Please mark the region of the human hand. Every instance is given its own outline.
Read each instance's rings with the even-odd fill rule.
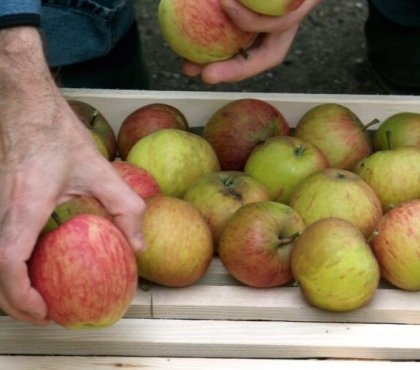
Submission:
[[[254,32],[259,34],[256,43],[247,51],[249,55],[245,58],[241,53],[228,60],[219,62],[211,63],[205,66],[196,64],[189,61],[184,61],[183,66],[183,72],[190,77],[201,75],[202,80],[208,84],[227,83],[237,82],[258,74],[281,63],[286,56],[288,51],[292,44],[299,27],[301,23],[306,16],[321,0],[306,0],[295,10],[282,16],[277,17],[260,15],[248,9],[242,5],[236,0],[222,0],[222,4],[229,17],[236,23],[238,27],[245,31]]]
[[[0,252],[0,308],[15,319],[42,326],[48,322],[46,305],[39,293],[31,287],[26,261],[29,259],[39,234],[56,205],[79,195],[90,195],[99,200],[113,217],[114,223],[120,228],[136,251],[142,251],[143,245],[140,230],[145,205],[143,201],[116,172],[111,165],[98,151],[90,134],[73,112],[57,88],[49,72],[43,56],[40,37],[34,28],[19,27],[0,31]]]

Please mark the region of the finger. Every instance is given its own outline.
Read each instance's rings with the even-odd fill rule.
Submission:
[[[304,18],[314,7],[320,3],[320,0],[305,0],[297,9],[282,16],[274,17],[276,16],[268,16],[255,13],[239,3],[237,0],[222,0],[222,4],[224,9],[237,26],[243,30],[251,32],[266,33],[283,32],[301,22]]]
[[[146,206],[144,200],[119,176],[107,162],[103,169],[102,173],[104,181],[101,181],[101,185],[95,184],[92,195],[100,201],[111,215],[115,224],[119,227],[135,251],[140,253],[145,250],[145,246],[142,234],[143,218]]]
[[[284,59],[292,43],[297,31],[298,25],[283,33],[279,34],[269,34],[265,35],[261,44],[256,47],[249,50],[247,58],[245,58],[240,54],[227,61],[219,62],[210,64],[204,67],[201,74],[203,81],[210,84],[215,84],[225,82],[237,82],[260,73],[281,63]]]

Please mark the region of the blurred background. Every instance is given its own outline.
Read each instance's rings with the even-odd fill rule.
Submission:
[[[238,83],[213,86],[203,84],[199,78],[186,78],[181,71],[181,60],[166,46],[160,34],[157,19],[158,0],[135,0],[136,10],[145,57],[150,77],[150,88],[154,90],[215,91],[305,93],[352,94],[384,94],[372,75],[366,57],[364,30],[364,23],[367,16],[367,4],[365,0],[325,0],[317,7],[312,12],[301,25],[294,43],[282,65],[269,70],[262,74]]]

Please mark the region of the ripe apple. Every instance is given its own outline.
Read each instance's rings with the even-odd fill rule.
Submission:
[[[265,1],[257,0],[239,0],[240,3],[252,10],[258,13],[265,15],[276,16],[280,16],[290,12],[298,8],[302,4],[304,0],[263,0]]]
[[[73,329],[106,327],[112,325],[121,318],[128,308],[136,292],[138,277],[135,255],[131,247],[119,229],[112,223],[103,217],[92,215],[80,215],[73,218],[56,229],[40,237],[28,262],[28,270],[32,285],[41,294],[47,305],[49,319],[64,327]]]
[[[408,112],[400,112],[389,117],[382,122],[374,134],[374,147],[376,151],[390,149],[395,149],[399,147],[412,145],[420,148],[420,113]]]
[[[221,0],[197,0],[193,1],[185,0],[161,0],[159,4],[158,13],[159,24],[162,36],[172,50],[182,57],[198,64],[205,64],[228,59],[252,45],[256,37],[256,33],[246,32],[241,30],[232,22],[222,8],[221,4]]]
[[[332,311],[348,311],[357,309],[364,305],[373,297],[379,282],[380,276],[379,267],[374,255],[364,237],[356,227],[347,221],[339,218],[330,217],[319,220],[307,227],[294,243],[291,255],[291,268],[295,279],[308,303],[319,308]]]
[[[74,112],[79,118],[86,127],[96,133],[103,142],[107,150],[109,160],[114,160],[116,156],[117,152],[117,143],[116,136],[112,127],[105,117],[96,108],[89,104],[85,102],[76,100],[67,100],[68,103]]]
[[[272,105],[262,100],[249,98],[245,98],[232,101],[224,105],[214,113],[204,125],[202,135],[213,147],[218,156],[222,170],[233,170],[242,171],[249,155],[256,145],[273,136],[282,135],[288,135],[290,131],[289,125],[280,111]]]
[[[89,214],[103,217],[109,220],[112,220],[112,217],[101,203],[95,198],[90,196],[82,195],[83,196],[78,196],[58,205],[55,209],[53,213],[48,220],[47,224],[43,227],[42,233],[46,233],[55,229],[59,226],[65,223],[71,219],[79,215],[84,215]]]
[[[377,226],[375,235],[371,241],[371,246],[380,266],[382,277],[395,286],[402,289],[415,291],[420,290],[420,199],[403,203],[387,212],[382,218]]]
[[[223,228],[231,216],[237,209],[246,204],[258,201],[265,201],[271,199],[270,194],[266,187],[257,180],[240,171],[218,171],[207,174],[201,177],[190,186],[184,195],[184,199],[194,205],[200,210],[207,222],[212,232],[216,250],[217,252],[217,242]]]
[[[163,128],[176,128],[184,130],[188,130],[189,126],[186,118],[182,112],[174,106],[162,103],[153,103],[138,108],[129,114],[123,121],[118,132],[117,141],[118,151],[121,158],[125,160],[132,146],[141,138],[153,132]]]
[[[363,159],[356,166],[355,171],[359,176],[371,186],[379,198],[385,211],[403,202],[420,198],[420,149],[413,146],[408,146],[390,150],[377,151]]]
[[[239,281],[248,286],[262,288],[279,286],[283,285],[292,279],[290,264],[290,254],[294,240],[303,230],[305,226],[299,215],[290,207],[281,203],[272,201],[250,203],[239,208],[228,221],[221,234],[219,242],[219,258],[229,273]]]
[[[328,163],[323,153],[315,146],[306,140],[289,136],[275,136],[268,139],[256,146],[249,156],[246,162],[244,172],[260,181],[269,189],[272,199],[287,204],[291,194],[298,184],[310,174],[328,167]]]
[[[364,157],[372,152],[372,145],[370,136],[367,129],[368,125],[364,126],[358,117],[348,108],[339,104],[331,103],[320,104],[308,110],[301,118],[298,122],[296,127],[295,136],[309,141],[315,145],[323,152],[327,159],[330,167],[346,169],[352,170],[356,163]],[[372,120],[372,124],[378,122]]]
[[[359,229],[365,237],[369,237],[373,231],[383,212],[379,198],[368,184],[357,175],[349,171],[341,169],[328,168],[321,171],[316,172],[310,175],[300,183],[291,195],[289,205],[298,212],[307,226],[320,219],[328,217],[337,217],[347,220]]]
[[[159,194],[146,200],[147,206],[144,218],[143,229],[143,236],[147,248],[145,252],[137,257],[138,269],[140,276],[148,280],[165,286],[180,287],[191,285],[204,275],[212,259],[213,253],[213,243],[211,231],[199,210],[190,203],[184,200],[163,194]]]
[[[112,165],[118,173],[131,187],[140,197],[144,199],[157,194],[161,192],[160,187],[156,180],[150,172],[131,163],[121,160],[111,161]]]
[[[204,138],[197,134],[190,132],[177,129],[172,129],[168,128],[157,131],[148,135],[141,139],[133,146],[128,155],[127,161],[150,172],[158,183],[162,191],[166,194],[181,198],[190,185],[200,177],[208,173],[220,170],[220,165],[216,154],[211,146]]]

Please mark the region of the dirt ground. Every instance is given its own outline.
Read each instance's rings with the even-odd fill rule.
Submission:
[[[213,86],[203,84],[199,78],[189,78],[183,75],[180,69],[180,59],[165,44],[161,37],[157,21],[158,0],[135,0],[136,11],[151,83],[150,88],[154,90],[224,91],[310,93],[365,94],[382,94],[383,92],[373,78],[366,57],[364,31],[364,23],[367,16],[367,5],[365,0],[325,0],[305,19],[300,28],[294,43],[286,59],[281,65],[254,77],[238,83]]]

